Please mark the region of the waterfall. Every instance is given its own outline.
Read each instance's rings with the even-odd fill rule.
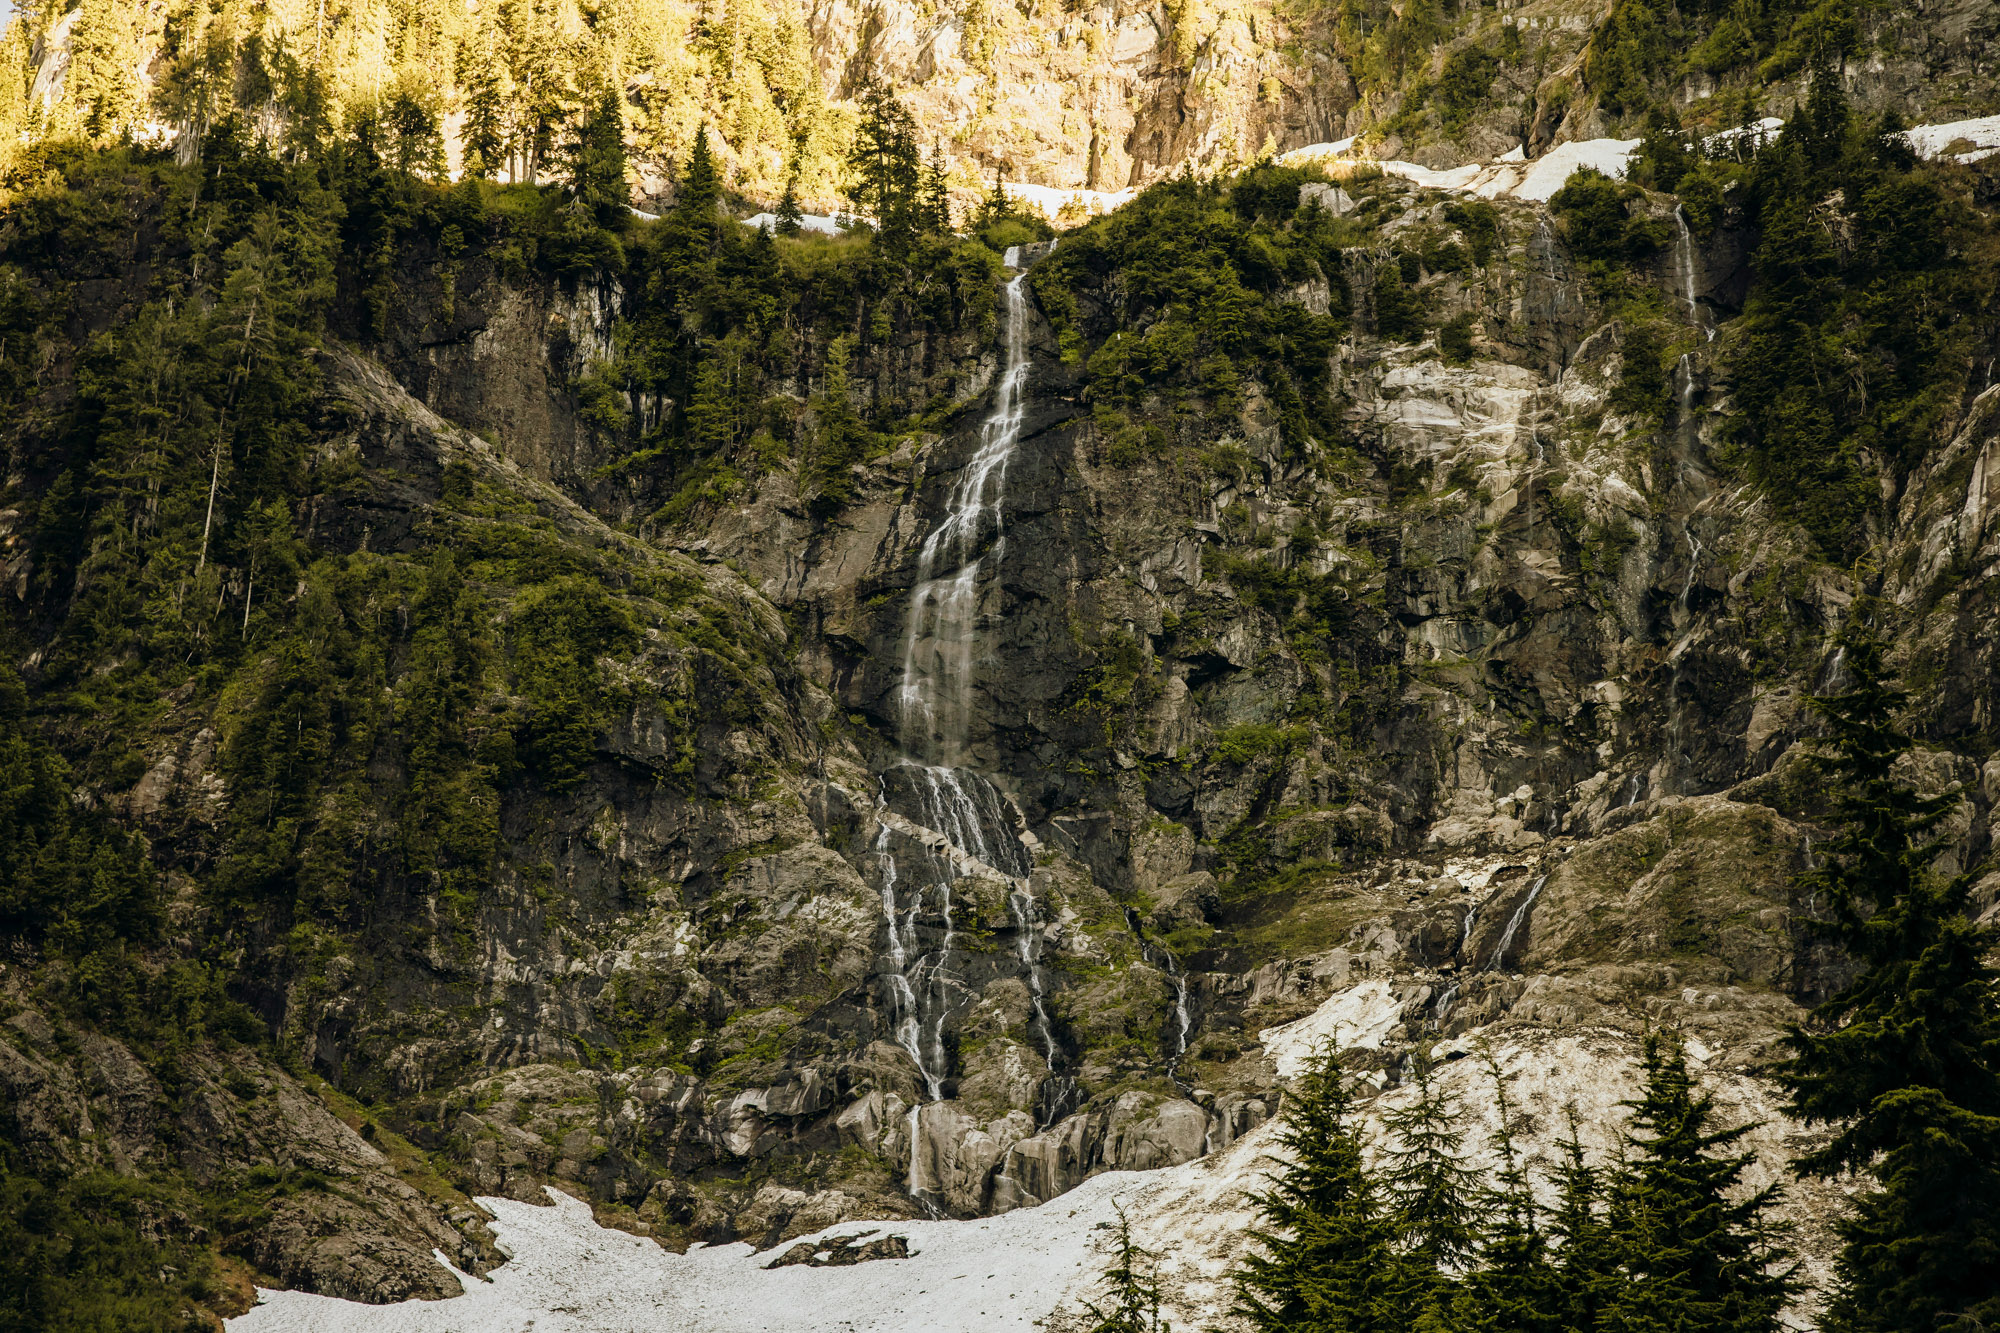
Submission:
[[[1688,612],[1692,586],[1697,575],[1703,549],[1698,539],[1694,535],[1693,530],[1690,526],[1683,529],[1683,535],[1689,546],[1690,559],[1689,568],[1679,600],[1679,607],[1684,614]]]
[[[992,413],[983,425],[979,447],[956,479],[944,516],[921,545],[907,616],[898,712],[905,752],[948,765],[962,764],[970,721],[970,697],[979,614],[979,575],[989,555],[996,565],[1004,553],[1003,501],[1007,467],[1016,449],[1022,424],[1029,359],[1026,350],[1025,274],[1014,277],[1005,287],[1005,357]]]
[[[898,1042],[914,1060],[936,1099],[939,1080],[927,1064],[922,1049],[918,1002],[908,976],[909,959],[906,941],[913,933],[919,903],[914,900],[906,916],[900,910],[897,895],[897,867],[889,848],[891,827],[885,820],[880,826],[876,843],[877,867],[887,931],[889,960],[893,970],[884,974],[887,980],[892,1029]],[[886,810],[886,803],[878,799],[878,808]]]
[[[1528,894],[1512,915],[1484,970],[1489,971],[1500,971],[1522,925],[1527,919],[1549,875],[1546,871],[1533,884]]]
[[[1067,1113],[1075,1081],[1057,1073],[1061,1054],[1046,1004],[1038,905],[1031,884],[1032,861],[1005,796],[967,762],[987,569],[998,569],[1005,542],[1004,500],[1007,469],[1020,439],[1029,366],[1024,275],[1016,275],[1004,288],[1002,369],[977,447],[953,481],[941,518],[920,545],[907,611],[901,678],[895,697],[903,758],[883,775],[877,857],[887,937],[883,986],[893,1032],[919,1068],[926,1106],[946,1098],[950,1073],[947,1027],[978,996],[952,969],[957,940],[954,886],[968,875],[993,875],[1007,881],[1009,910],[1032,1000],[1031,1041],[1037,1037],[1051,1074],[1042,1092],[1043,1113],[1051,1118]],[[907,1180],[912,1197],[935,1206],[919,1167],[924,1106],[909,1113],[910,1157]],[[923,848],[899,867],[891,849],[895,832]]]
[[[1160,970],[1174,988],[1175,998],[1173,1014],[1168,1028],[1163,1034],[1163,1045],[1167,1051],[1166,1066],[1169,1079],[1185,1095],[1193,1100],[1193,1087],[1181,1075],[1179,1066],[1187,1051],[1193,1031],[1193,1018],[1187,977],[1172,951],[1146,938],[1142,924],[1133,908],[1125,908],[1125,915],[1129,926],[1139,940],[1142,960]]]
[[[1031,1006],[1030,1037],[1038,1036],[1049,1073],[1041,1091],[1037,1118],[1038,1126],[1045,1129],[1071,1111],[1076,1089],[1074,1075],[1059,1071],[1062,1059],[1046,1004],[1045,985],[1040,960],[1041,937],[1040,924],[1032,891],[1024,879],[1009,895],[1009,909],[1017,935],[1017,956],[1028,978]]]
[[[1694,242],[1683,210],[1677,203],[1674,214],[1678,230],[1677,252],[1682,286],[1682,296],[1688,310],[1690,320],[1703,335],[1703,341],[1713,340],[1714,332],[1709,328],[1697,295],[1697,282],[1694,264]]]

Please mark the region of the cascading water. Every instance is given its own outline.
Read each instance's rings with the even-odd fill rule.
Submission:
[[[1682,531],[1689,547],[1689,568],[1679,600],[1679,607],[1684,614],[1689,612],[1692,587],[1698,573],[1703,551],[1701,544],[1694,534],[1691,526]]]
[[[1476,902],[1469,908],[1461,924],[1461,937],[1454,955],[1459,967],[1463,969],[1468,961],[1468,951],[1479,914],[1491,898]],[[1454,979],[1433,1005],[1433,1024],[1440,1025],[1448,1019],[1449,1012],[1462,990],[1462,979]]]
[[[1512,947],[1520,928],[1527,919],[1549,876],[1546,872],[1536,879],[1529,892],[1512,915],[1484,970],[1489,971],[1499,971],[1503,969],[1508,952]]]
[[[1193,1098],[1193,1087],[1181,1076],[1180,1063],[1187,1051],[1193,1031],[1193,1017],[1188,979],[1178,960],[1170,950],[1146,938],[1140,920],[1132,909],[1126,908],[1126,919],[1140,941],[1142,958],[1148,963],[1159,968],[1174,988],[1175,1001],[1172,1019],[1164,1036],[1167,1049],[1166,1069],[1170,1080],[1189,1098]]]
[[[1042,1099],[1045,1118],[1066,1113],[1075,1082],[1058,1073],[1060,1051],[1045,1002],[1045,979],[1040,960],[1041,925],[1030,881],[1032,864],[1004,796],[967,763],[975,671],[978,664],[987,568],[998,568],[1005,545],[1004,499],[1007,469],[1020,439],[1028,369],[1025,275],[1017,275],[1005,287],[1002,370],[977,447],[952,484],[943,515],[921,544],[907,615],[901,676],[896,701],[904,759],[884,775],[877,854],[887,930],[885,996],[896,1038],[920,1068],[927,1105],[946,1097],[950,1059],[945,1036],[950,1020],[976,996],[951,969],[956,946],[953,887],[969,874],[991,873],[1007,881],[1009,906],[1032,999],[1031,1038],[1038,1038],[1051,1074]],[[909,1113],[911,1195],[928,1202],[932,1193],[920,1170],[922,1106]],[[897,866],[891,844],[899,830],[924,850]]]
[[[975,647],[979,622],[980,574],[989,557],[996,566],[1004,554],[1005,532],[1003,502],[1007,467],[1018,443],[1025,404],[1024,388],[1027,375],[1025,273],[1005,285],[1005,357],[992,412],[983,427],[979,446],[955,481],[946,512],[921,546],[907,616],[898,712],[905,752],[945,765],[962,764],[969,730]]]
[[[1715,336],[1698,297],[1694,260],[1695,246],[1684,212],[1677,204],[1674,213],[1679,235],[1677,249],[1683,299],[1690,321],[1701,334],[1703,342],[1710,341]],[[1679,358],[1677,373],[1679,384],[1679,421],[1683,431],[1691,433],[1696,429],[1694,420],[1695,374],[1695,352],[1691,349]]]
[[[1682,294],[1690,319],[1703,334],[1705,342],[1713,338],[1713,330],[1708,327],[1697,293],[1697,282],[1694,264],[1694,244],[1684,211],[1677,204],[1674,214],[1679,234],[1677,251],[1682,285]]]

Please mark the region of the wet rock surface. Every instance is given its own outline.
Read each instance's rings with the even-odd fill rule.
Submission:
[[[813,518],[792,469],[777,466],[731,503],[640,536],[622,526],[640,502],[602,481],[559,372],[522,381],[510,365],[579,366],[608,338],[617,294],[466,285],[466,345],[327,347],[327,448],[353,460],[358,482],[305,514],[317,539],[357,553],[409,545],[464,472],[651,619],[619,667],[632,689],[573,786],[508,794],[494,891],[450,930],[406,930],[441,913],[434,891],[412,881],[344,947],[271,973],[262,1002],[311,1053],[310,1072],[199,1072],[177,1101],[113,1043],[65,1049],[22,994],[0,1033],[0,1071],[28,1152],[137,1170],[162,1150],[221,1172],[264,1161],[338,1179],[277,1207],[251,1261],[275,1280],[375,1301],[444,1294],[432,1247],[471,1267],[486,1257],[459,1191],[533,1201],[551,1184],[591,1201],[602,1220],[672,1246],[742,1239],[808,1266],[897,1256],[785,1245],[843,1220],[999,1214],[1057,1199],[1103,1171],[1165,1169],[1241,1145],[1276,1113],[1299,1046],[1287,1029],[1339,994],[1383,996],[1361,1062],[1390,1097],[1411,1043],[1483,1032],[1572,1054],[1661,1022],[1681,1026],[1746,1090],[1833,964],[1802,951],[1790,878],[1812,855],[1822,797],[1799,760],[1807,696],[1831,678],[1824,643],[1855,591],[1716,462],[1726,339],[1691,354],[1686,414],[1659,428],[1612,411],[1622,340],[1540,212],[1507,205],[1504,256],[1486,273],[1425,279],[1435,309],[1475,313],[1482,334],[1466,364],[1374,333],[1371,292],[1388,246],[1346,253],[1355,327],[1334,353],[1346,441],[1288,449],[1262,392],[1157,455],[1116,459],[1031,295],[1008,333],[939,350],[928,377],[954,409],[857,469],[855,500],[832,519]],[[1947,855],[1968,866],[1986,853],[2000,770],[1985,737],[1994,714],[1999,390],[1985,390],[1905,490],[1885,546],[1890,598],[1909,612],[1897,660],[1924,680],[1922,781],[1963,789]],[[212,718],[172,717],[127,806],[168,857],[221,817]],[[952,558],[924,555],[980,457],[1007,377],[1011,335],[1024,370],[1004,483]],[[312,1089],[321,1077],[451,1173],[437,1190],[415,1190]],[[912,636],[912,604],[976,565],[959,618]],[[1742,246],[1727,237],[1700,257],[1706,302],[1725,320]],[[950,700],[951,730],[910,731],[910,680]],[[1442,221],[1438,199],[1413,194],[1407,225]],[[1259,571],[1282,571],[1313,597],[1274,596]],[[698,719],[692,754],[671,745],[685,715]]]

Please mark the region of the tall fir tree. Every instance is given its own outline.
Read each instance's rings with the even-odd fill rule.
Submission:
[[[1580,1141],[1576,1107],[1567,1107],[1568,1130],[1554,1174],[1557,1201],[1547,1220],[1547,1230],[1556,1261],[1558,1325],[1568,1333],[1593,1333],[1602,1326],[1603,1313],[1619,1280],[1617,1247],[1606,1213],[1606,1184],[1603,1171],[1589,1164]]]
[[[796,154],[787,172],[783,195],[776,211],[776,229],[779,234],[793,237],[800,232],[803,215],[798,197],[800,167]]]
[[[1645,1082],[1625,1137],[1627,1160],[1613,1187],[1609,1219],[1618,1258],[1618,1281],[1602,1314],[1601,1327],[1612,1333],[1775,1333],[1792,1287],[1792,1268],[1778,1227],[1767,1215],[1778,1194],[1775,1185],[1737,1199],[1745,1169],[1755,1159],[1749,1152],[1731,1152],[1752,1126],[1716,1130],[1713,1098],[1695,1088],[1679,1037],[1654,1031],[1645,1038],[1642,1055]]]
[[[872,80],[859,91],[860,119],[848,162],[856,180],[851,193],[857,209],[874,214],[880,240],[891,253],[900,252],[923,226],[922,176],[923,166],[913,118],[886,84]]]
[[[107,146],[129,133],[139,117],[140,99],[136,75],[138,60],[133,9],[119,0],[83,0],[70,34],[70,58],[63,91],[76,130],[93,143]]]
[[[1418,1271],[1436,1273],[1461,1266],[1478,1247],[1480,1179],[1463,1161],[1463,1116],[1454,1096],[1437,1078],[1438,1068],[1429,1050],[1418,1049],[1409,1058],[1415,1096],[1408,1103],[1383,1115],[1391,1146],[1383,1154],[1382,1173],[1405,1251],[1415,1260]]]
[[[922,179],[921,212],[923,220],[923,230],[940,235],[950,235],[953,222],[945,169],[945,160],[941,145],[934,140]]]
[[[1250,1235],[1255,1244],[1237,1273],[1235,1313],[1259,1333],[1385,1333],[1408,1326],[1393,1303],[1396,1225],[1367,1166],[1351,1095],[1331,1043],[1313,1053],[1288,1096],[1276,1142],[1287,1158],[1267,1179],[1268,1189],[1251,1197],[1261,1222]]]
[[[578,205],[588,210],[600,226],[614,226],[629,203],[629,189],[625,175],[626,165],[622,96],[615,87],[603,87],[578,123],[569,150],[569,193]]]
[[[1565,1333],[1562,1282],[1553,1262],[1529,1170],[1519,1154],[1514,1135],[1515,1111],[1508,1093],[1509,1079],[1489,1046],[1482,1053],[1482,1060],[1493,1083],[1497,1124],[1488,1142],[1498,1160],[1498,1168],[1477,1196],[1477,1205],[1485,1218],[1477,1266],[1465,1278],[1455,1321],[1459,1327],[1484,1333]]]
[[[1887,676],[1882,639],[1868,620],[1878,609],[1863,602],[1850,616],[1838,642],[1850,688],[1809,702],[1827,726],[1823,766],[1834,782],[1833,816],[1839,831],[1796,884],[1805,901],[1825,904],[1826,915],[1810,927],[1861,965],[1858,977],[1822,1003],[1788,1037],[1793,1056],[1780,1071],[1799,1119],[1837,1127],[1831,1142],[1796,1163],[1801,1173],[1824,1177],[1858,1172],[1874,1179],[1842,1224],[1837,1288],[1825,1319],[1833,1333],[2000,1327],[2000,976],[1987,960],[2000,936],[1971,922],[1967,908],[1974,874],[1945,875],[1932,869],[1944,845],[1937,832],[1959,793],[1922,797],[1897,773],[1898,762],[1914,748],[1896,721],[1908,698]]]
[[[1103,1274],[1111,1296],[1108,1306],[1086,1301],[1085,1310],[1091,1321],[1083,1333],[1171,1333],[1171,1325],[1161,1317],[1161,1293],[1157,1275],[1156,1257],[1133,1241],[1129,1220],[1122,1207],[1117,1207],[1113,1255]]]
[[[491,180],[509,160],[507,116],[510,94],[497,31],[489,15],[483,14],[474,41],[473,57],[466,65],[464,96],[465,118],[462,134],[463,174]]]
[[[390,160],[397,170],[435,182],[442,182],[448,174],[441,118],[436,107],[437,95],[414,79],[399,80],[381,116],[390,141]]]
[[[675,209],[677,215],[692,222],[712,224],[721,193],[721,177],[708,141],[708,127],[704,124],[695,133],[676,196]]]

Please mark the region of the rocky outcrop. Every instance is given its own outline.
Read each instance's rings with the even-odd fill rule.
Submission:
[[[180,1056],[171,1093],[126,1044],[100,1034],[64,1030],[8,987],[5,999],[14,1012],[0,1031],[0,1104],[9,1108],[13,1145],[29,1168],[79,1174],[96,1169],[141,1176],[176,1169],[198,1187],[219,1193],[238,1192],[261,1205],[263,1219],[238,1250],[258,1270],[285,1284],[370,1303],[457,1295],[461,1285],[435,1262],[434,1253],[444,1253],[465,1272],[482,1272],[498,1258],[478,1212],[433,1174],[406,1143],[387,1144],[378,1125],[355,1114],[359,1132],[316,1092],[279,1067],[202,1047]],[[201,1210],[190,1205],[187,1215],[154,1217],[151,1223],[160,1230],[201,1236]],[[326,1189],[285,1188],[305,1180],[328,1181]]]

